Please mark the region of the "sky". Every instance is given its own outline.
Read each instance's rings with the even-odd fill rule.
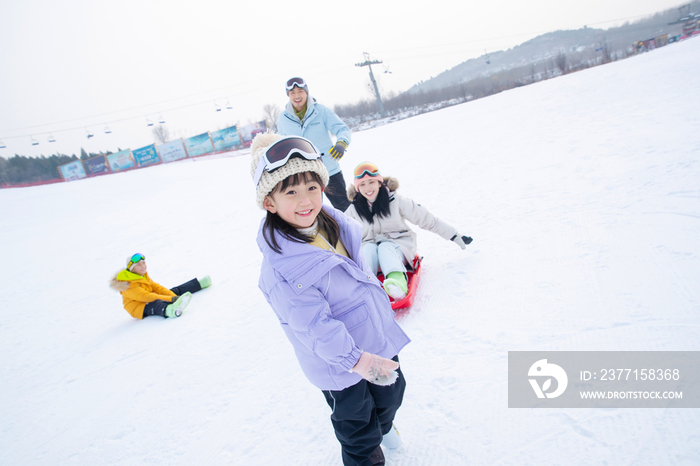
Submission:
[[[677,0],[642,0],[590,1],[556,0],[472,2],[358,1],[350,3],[311,1],[300,3],[272,2],[226,2],[203,0],[195,3],[135,0],[117,2],[74,0],[63,2],[33,0],[0,2],[0,17],[4,19],[0,34],[0,143],[0,156],[68,154],[138,148],[155,142],[149,122],[164,121],[172,139],[263,120],[263,106],[273,104],[281,108],[287,102],[283,83],[293,75],[306,78],[312,96],[327,107],[372,98],[368,68],[354,66],[364,61],[364,53],[384,63],[372,67],[382,93],[400,92],[487,51],[505,50],[546,32],[587,27],[607,28],[681,5]]]

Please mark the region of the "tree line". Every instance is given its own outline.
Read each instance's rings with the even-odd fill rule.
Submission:
[[[401,118],[431,111],[441,108],[488,96],[507,90],[626,58],[639,52],[633,45],[636,40],[653,38],[665,34],[678,34],[683,29],[678,22],[679,12],[678,8],[673,8],[633,24],[628,23],[604,31],[585,28],[577,30],[594,32],[589,41],[589,46],[584,49],[565,47],[563,40],[568,33],[576,31],[561,31],[545,34],[528,42],[534,42],[543,39],[552,39],[556,41],[555,46],[548,45],[544,48],[550,51],[559,50],[546,59],[538,59],[524,65],[498,70],[486,76],[480,76],[467,81],[454,84],[444,84],[438,89],[407,91],[397,95],[396,93],[382,94],[383,106],[388,117]],[[333,110],[351,127],[356,127],[366,122],[379,118],[379,107],[374,97],[369,97],[353,103],[336,105]],[[700,6],[700,2],[694,0],[690,7],[690,11],[697,11]],[[595,42],[596,47],[590,47],[590,42]]]
[[[627,52],[620,52],[620,56],[612,53],[609,44],[603,43],[603,54],[596,59],[589,59],[570,54],[561,53],[557,56],[540,63],[533,63],[505,70],[457,84],[427,91],[392,93],[382,97],[383,105],[387,116],[413,111],[414,115],[492,95],[497,93],[606,63],[629,56]],[[376,99],[366,98],[355,103],[334,105],[334,110],[351,127],[366,121],[378,118],[379,109]]]
[[[74,155],[59,154],[49,156],[29,157],[15,154],[13,157],[6,159],[0,156],[0,185],[8,185],[40,182],[60,179],[61,177],[58,167],[65,164],[78,160],[78,156]],[[108,155],[112,152],[100,153],[88,153],[82,148],[81,153],[80,160],[84,160],[101,155]]]

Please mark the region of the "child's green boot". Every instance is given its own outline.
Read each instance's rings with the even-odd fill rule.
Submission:
[[[201,287],[203,289],[208,287],[211,286],[211,279],[209,275],[207,275],[200,279],[198,279],[198,280]]]
[[[392,272],[387,275],[383,283],[383,286],[388,295],[395,300],[400,300],[406,297],[408,291],[406,275],[402,272]]]
[[[171,318],[175,318],[181,316],[182,312],[186,307],[190,301],[191,297],[192,296],[190,292],[187,292],[182,295],[173,303],[167,306],[165,312],[166,317]]]

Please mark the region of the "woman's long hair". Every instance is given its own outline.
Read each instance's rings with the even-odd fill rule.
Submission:
[[[354,198],[352,202],[358,214],[372,225],[375,215],[379,218],[390,216],[390,194],[385,182],[381,182],[377,197],[370,208],[369,204],[366,198],[357,190]]]
[[[276,233],[278,233],[284,238],[290,241],[300,243],[311,243],[314,238],[308,235],[302,234],[293,226],[284,221],[278,214],[267,211],[267,215],[263,227],[263,236],[266,242],[274,252],[281,254],[282,250],[278,242]],[[269,193],[284,192],[287,188],[299,185],[303,182],[308,183],[314,181],[318,183],[322,188],[325,188],[319,175],[315,172],[304,172],[291,175],[281,182]],[[319,230],[324,230],[328,236],[328,240],[331,245],[336,245],[340,239],[340,227],[332,216],[322,209],[317,218]]]

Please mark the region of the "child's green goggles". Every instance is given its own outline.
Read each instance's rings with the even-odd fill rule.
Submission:
[[[135,254],[131,257],[127,267],[128,270],[131,266],[132,265],[140,261],[145,260],[145,256],[141,254],[137,253],[138,254]]]

